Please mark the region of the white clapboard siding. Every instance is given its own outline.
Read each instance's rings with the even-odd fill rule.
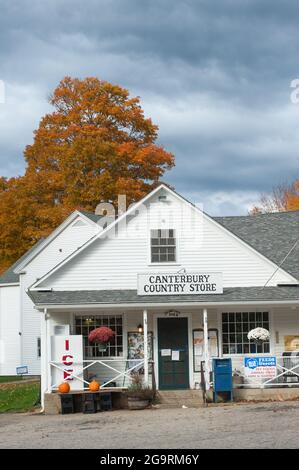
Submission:
[[[40,374],[40,358],[37,357],[37,339],[40,335],[40,313],[34,307],[32,302],[25,291],[39,278],[50,270],[93,236],[97,232],[97,227],[93,224],[84,221],[84,225],[75,223],[82,219],[79,217],[62,232],[25,267],[26,274],[20,275],[20,287],[22,299],[22,356],[23,360],[29,367],[29,374]]]
[[[21,346],[21,338],[20,334],[21,329],[20,320],[20,305],[19,286],[9,286],[0,288],[0,375],[16,375],[16,367],[22,365],[21,362],[20,350]]]
[[[131,220],[127,227],[121,229],[118,237],[97,240],[44,281],[38,285],[42,287],[50,287],[59,290],[136,289],[137,285],[137,273],[156,272],[175,272],[184,267],[188,272],[197,271],[223,272],[224,287],[255,286],[264,285],[274,273],[275,268],[272,264],[206,216],[192,210],[184,203],[178,200],[171,195],[169,203],[158,202],[151,204],[149,212],[141,211],[137,217]],[[150,228],[175,228],[178,240],[178,262],[174,265],[152,265],[150,261],[149,236]],[[291,277],[280,271],[269,281],[268,285],[275,285],[279,282],[291,282]]]
[[[273,339],[275,355],[276,354],[280,356],[285,350],[285,336],[299,336],[299,308],[292,309],[288,308],[284,308],[277,310],[275,309],[272,316],[273,320]]]

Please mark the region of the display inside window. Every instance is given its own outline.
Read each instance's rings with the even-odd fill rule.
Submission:
[[[299,350],[299,335],[286,335],[288,336],[284,336],[284,351],[289,352],[294,352],[294,351],[298,352]]]
[[[75,316],[75,334],[84,336],[83,337],[84,358],[110,357],[118,357],[123,355],[123,320],[122,315],[101,315],[97,316]],[[105,326],[110,328],[115,332],[115,336],[113,338],[107,345],[106,350],[100,351],[98,345],[89,343],[88,338],[90,332],[96,328],[102,327],[100,326]]]
[[[228,312],[222,313],[222,344],[223,354],[246,354],[265,353],[269,353],[270,349],[270,345],[269,341],[266,341],[261,344],[257,344],[253,341],[248,340],[248,332],[258,327],[262,327],[269,331],[269,312],[260,312]]]
[[[134,331],[135,332],[128,332],[128,358],[127,369],[132,368],[136,365],[136,361],[131,361],[129,360],[144,359],[144,338],[143,333],[138,332]],[[148,331],[148,361],[153,360],[153,333]],[[133,369],[133,373],[137,371],[142,374],[144,373],[144,368],[142,366]],[[149,372],[150,374],[153,366],[149,365]]]
[[[135,332],[128,332],[128,359],[143,359],[144,357],[144,338],[143,333],[137,332],[133,331]],[[148,359],[151,360],[153,359],[153,336],[152,332],[148,332]]]

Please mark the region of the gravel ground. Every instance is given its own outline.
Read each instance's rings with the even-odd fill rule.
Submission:
[[[237,404],[196,409],[155,409],[140,411],[131,411],[125,410],[86,415],[81,414],[58,416],[45,416],[37,414],[0,414],[0,448],[95,448],[100,449],[165,448],[192,449],[209,448],[299,448],[299,431],[298,427],[299,413],[299,402],[279,402],[277,403],[249,404]]]

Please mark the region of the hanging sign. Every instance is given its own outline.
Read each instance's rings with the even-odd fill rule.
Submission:
[[[218,272],[201,272],[197,273],[186,273],[188,274],[172,273],[138,274],[138,295],[182,295],[219,294],[223,293],[223,288],[222,273]]]
[[[276,371],[276,356],[256,356],[252,357],[244,357],[244,368],[245,374],[244,374],[246,378],[261,379],[270,379],[275,377],[277,372]]]

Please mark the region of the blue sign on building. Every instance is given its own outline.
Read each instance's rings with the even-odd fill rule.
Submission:
[[[245,367],[247,367],[251,369],[254,369],[258,367],[276,367],[276,357],[274,356],[260,356],[256,357],[245,357],[244,359],[244,363]]]
[[[254,356],[250,357],[244,357],[244,367],[245,377],[259,379],[270,379],[276,376],[276,356]]]

